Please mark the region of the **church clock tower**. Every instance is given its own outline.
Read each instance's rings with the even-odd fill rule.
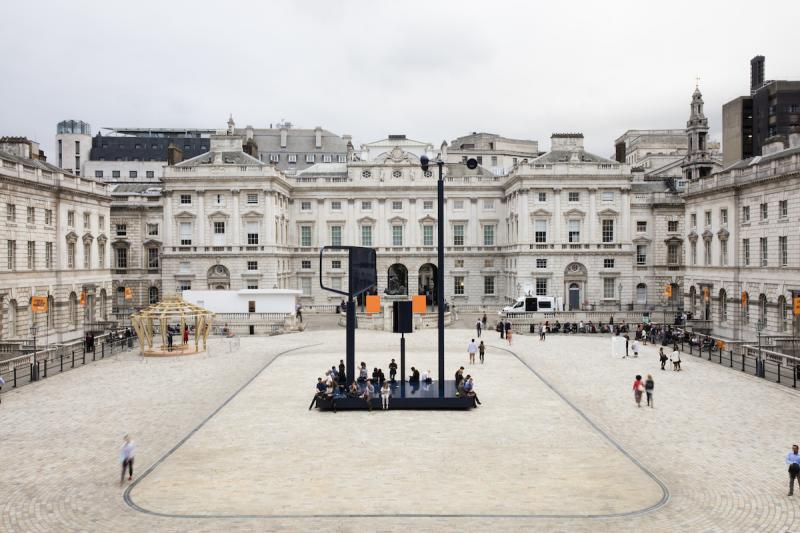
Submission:
[[[693,93],[690,108],[690,116],[687,122],[686,132],[688,139],[688,151],[682,165],[683,177],[688,181],[710,175],[715,165],[708,147],[708,121],[703,112],[704,103],[698,85]]]

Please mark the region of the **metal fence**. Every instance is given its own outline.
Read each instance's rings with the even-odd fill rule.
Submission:
[[[82,341],[61,345],[53,345],[33,353],[5,360],[0,363],[0,374],[7,383],[0,390],[1,394],[10,390],[87,364],[99,360],[114,356],[135,347],[138,343],[135,336],[121,338],[112,334],[107,334],[102,336],[95,337],[94,348],[89,347]]]

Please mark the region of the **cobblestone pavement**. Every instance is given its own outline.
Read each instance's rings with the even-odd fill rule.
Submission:
[[[683,373],[659,372],[656,350],[648,346],[639,359],[612,359],[608,337],[551,336],[542,344],[535,337],[517,335],[511,348],[490,331],[486,365],[467,365],[465,347],[472,331],[448,329],[448,376],[461,363],[475,376],[483,406],[471,412],[321,413],[307,410],[312,384],[321,369],[342,357],[344,333],[341,329],[243,340],[237,353],[217,341],[208,356],[142,361],[132,353],[51,378],[4,396],[0,414],[0,531],[176,531],[325,530],[342,531],[414,529],[424,531],[487,528],[492,530],[611,531],[634,528],[655,531],[796,531],[800,501],[786,497],[787,479],[783,456],[797,437],[792,419],[799,393],[700,359],[685,358]],[[136,467],[138,476],[161,460],[130,492],[132,507],[126,504],[118,480],[118,450],[122,434],[130,432],[138,444]],[[389,333],[359,333],[359,359],[385,368],[399,340]],[[434,368],[435,335],[431,330],[408,335],[409,365]],[[635,373],[652,373],[656,380],[656,409],[636,409],[630,389]]]

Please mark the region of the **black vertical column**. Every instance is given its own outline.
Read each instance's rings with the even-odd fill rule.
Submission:
[[[438,201],[437,218],[438,228],[437,243],[438,253],[437,276],[436,286],[437,292],[438,322],[438,373],[439,397],[444,399],[445,391],[445,359],[444,355],[445,349],[444,343],[445,339],[444,308],[444,272],[445,268],[444,259],[444,202],[443,161],[437,161],[438,169],[438,187],[437,191]]]
[[[356,370],[355,365],[355,338],[356,316],[356,303],[350,295],[348,298],[346,314],[346,347],[347,385],[349,386],[354,382]]]

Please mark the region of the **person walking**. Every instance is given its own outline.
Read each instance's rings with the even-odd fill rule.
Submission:
[[[477,346],[475,342],[475,339],[472,339],[467,348],[469,356],[469,363],[474,365],[475,361],[475,355],[478,350]]]
[[[182,340],[184,345],[188,344],[189,336],[189,330],[188,325],[184,325],[183,334]]]
[[[644,385],[642,382],[642,375],[636,375],[635,380],[633,384],[633,388],[635,400],[637,407],[641,407],[642,394],[644,391]]]
[[[673,371],[681,371],[681,363],[680,352],[678,349],[677,345],[674,345],[672,354],[671,359],[673,366]]]
[[[479,343],[478,348],[480,363],[484,364],[485,349],[485,345],[483,341],[481,339],[480,345]]]
[[[541,341],[545,341],[546,331],[545,324],[540,322],[539,326],[539,330],[540,336],[539,340]]]
[[[645,381],[644,388],[645,389],[647,405],[654,409],[654,400],[653,396],[654,390],[654,380],[652,375],[648,374]]]
[[[633,357],[637,359],[639,355],[640,343],[638,339],[635,339],[632,344]]]
[[[173,348],[173,335],[172,330],[168,328],[167,333],[167,343],[168,351],[171,352]]]
[[[380,392],[382,404],[382,410],[388,410],[389,406],[389,399],[391,395],[391,389],[388,381],[385,381],[382,386]]]
[[[339,381],[340,384],[345,384],[347,380],[346,367],[345,363],[344,363],[343,359],[340,359],[340,362],[338,367]]]
[[[789,466],[788,470],[789,474],[789,488],[788,497],[793,495],[794,482],[796,479],[800,487],[800,456],[798,453],[798,445],[792,445],[792,450],[786,455],[786,462]]]
[[[501,340],[505,338],[505,324],[503,320],[502,319],[498,322],[497,329],[500,334],[500,338]]]
[[[127,467],[128,473],[128,481],[132,481],[133,471],[133,467],[135,451],[135,446],[129,435],[125,435],[123,441],[123,445],[121,449],[120,456],[122,467],[121,471],[120,484],[124,483],[125,472]]]
[[[476,322],[475,326],[476,328],[476,335],[479,339],[481,337],[482,325],[482,323],[480,319],[479,318]]]
[[[665,370],[665,365],[668,359],[668,358],[664,351],[663,347],[660,347],[659,351],[659,355],[661,368],[662,371]]]
[[[487,321],[487,316],[485,312],[482,317],[482,325],[484,330],[486,329]]]
[[[627,358],[629,354],[629,347],[630,337],[626,334],[625,336],[624,334],[625,342],[625,357]]]
[[[509,346],[513,343],[512,342],[513,330],[510,322],[506,322],[507,329],[506,330],[506,339]]]

